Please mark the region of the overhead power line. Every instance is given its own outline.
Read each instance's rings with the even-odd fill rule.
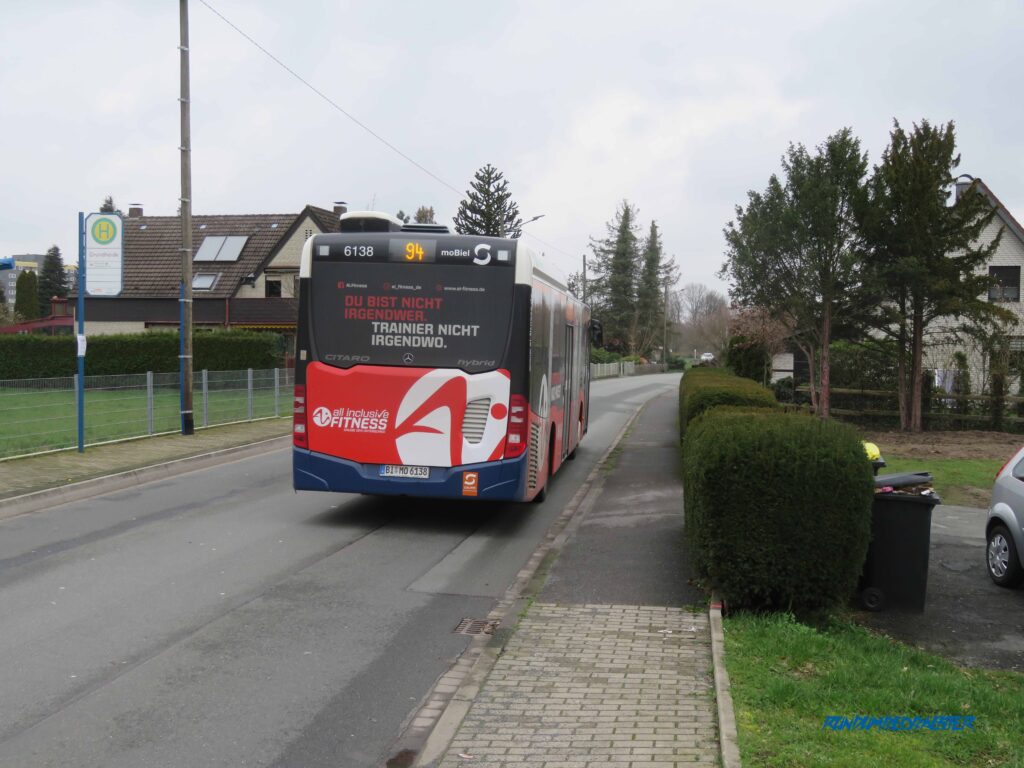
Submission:
[[[328,96],[305,79],[212,6],[207,0],[198,0],[218,17],[272,60],[339,112],[394,152],[426,174],[444,186],[457,194],[462,195],[463,191],[458,189],[422,165],[372,129],[338,104]]]
[[[235,31],[310,90],[347,118],[398,155],[448,189],[461,196],[464,192],[437,175],[380,135],[308,81],[216,9],[206,0],[198,0],[214,14]],[[571,258],[576,258],[566,251],[553,245],[530,233],[524,234],[551,249]]]

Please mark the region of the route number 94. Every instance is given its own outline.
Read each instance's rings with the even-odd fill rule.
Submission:
[[[372,258],[374,254],[374,247],[364,245],[360,246],[352,245],[345,245],[343,252],[345,257],[353,257]]]

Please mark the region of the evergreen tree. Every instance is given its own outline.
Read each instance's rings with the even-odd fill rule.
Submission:
[[[38,293],[39,317],[49,316],[51,309],[51,298],[55,297],[66,298],[68,293],[67,277],[63,265],[59,248],[55,244],[47,251],[38,280]]]
[[[417,210],[414,217],[415,222],[421,224],[436,224],[435,217],[434,207],[420,206]]]
[[[99,213],[116,213],[120,214],[121,212],[116,206],[113,197],[108,195],[104,200],[99,209]]]
[[[16,284],[15,313],[26,321],[39,318],[38,285],[37,277],[34,271],[26,270],[19,274]]]
[[[874,292],[875,326],[898,343],[897,372],[901,428],[916,432],[922,430],[923,350],[926,329],[938,320],[952,318],[996,326],[1012,317],[1005,309],[982,298],[992,281],[982,269],[999,245],[1000,235],[987,244],[979,245],[980,236],[995,214],[995,208],[974,184],[951,205],[947,204],[960,156],[956,155],[953,122],[937,127],[924,120],[908,133],[895,120],[890,142],[869,183],[870,199],[862,220],[868,246],[867,269],[869,283]]]
[[[635,353],[637,267],[639,262],[638,237],[636,226],[637,210],[624,200],[612,220],[606,224],[607,235],[603,240],[591,239],[591,246],[594,256],[594,278],[588,278],[587,299],[603,323],[606,348],[626,354]]]
[[[465,198],[460,202],[458,210],[454,218],[455,228],[458,233],[502,237],[518,238],[521,233],[522,221],[517,205],[511,198],[511,194],[508,189],[508,181],[504,179],[503,174],[488,163],[477,171]]]
[[[861,317],[867,305],[862,293],[862,239],[856,213],[864,208],[867,158],[850,130],[844,128],[817,147],[812,155],[803,145],[791,145],[783,159],[783,178],[773,174],[764,193],[750,191],[747,209],[737,206],[737,219],[726,227],[727,260],[720,274],[731,279],[731,296],[746,308],[758,307],[790,325],[794,341],[808,357],[812,402],[821,418],[830,415],[830,372],[829,351],[836,323]],[[820,398],[815,383],[816,374],[820,382]]]
[[[635,329],[634,333],[636,353],[646,357],[650,356],[651,349],[661,341],[664,334],[664,307],[662,274],[662,244],[656,222],[652,220],[648,236],[645,240],[637,289]]]

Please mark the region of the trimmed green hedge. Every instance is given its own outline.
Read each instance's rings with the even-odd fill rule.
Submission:
[[[148,332],[139,334],[99,335],[89,337],[86,358],[86,375],[113,375],[153,372],[173,372],[178,370],[179,341],[177,332]],[[195,334],[193,338],[194,370],[221,370],[268,369],[282,365],[281,336],[275,333],[243,331],[219,331]],[[75,375],[77,369],[75,336],[0,335],[0,379],[49,378]]]
[[[689,422],[708,409],[718,406],[728,405],[767,408],[776,408],[778,404],[772,391],[748,379],[739,377],[726,370],[718,368],[694,368],[687,371],[680,382],[680,435],[685,435]]]
[[[730,606],[803,612],[827,608],[850,598],[863,566],[870,535],[873,473],[856,432],[848,426],[810,416],[765,408],[711,408],[690,423],[683,444],[685,532],[697,570]]]

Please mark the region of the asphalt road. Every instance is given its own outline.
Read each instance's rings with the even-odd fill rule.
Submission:
[[[409,715],[470,640],[452,633],[460,618],[485,616],[631,414],[648,398],[677,386],[678,374],[594,382],[590,431],[576,458],[559,473],[544,505],[431,502],[291,492],[289,452],[281,451],[0,522],[0,766],[52,766],[304,766],[373,766],[381,763]]]

